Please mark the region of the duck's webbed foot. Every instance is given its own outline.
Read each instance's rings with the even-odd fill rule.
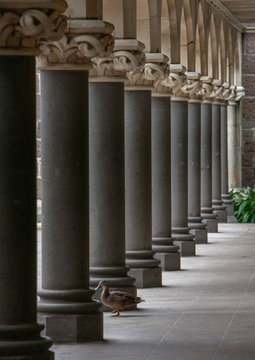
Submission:
[[[112,316],[120,316],[120,312],[121,308],[117,308],[113,310],[112,313],[113,314],[115,314]]]

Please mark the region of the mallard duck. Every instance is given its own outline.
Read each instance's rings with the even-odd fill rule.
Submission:
[[[109,291],[109,287],[106,281],[101,281],[95,289],[96,291],[100,288],[104,289],[103,290],[101,294],[101,300],[103,304],[114,309],[111,314],[117,314],[114,316],[119,316],[121,311],[128,307],[132,305],[142,303],[140,302],[146,301],[138,297],[137,297],[127,293],[119,291]]]

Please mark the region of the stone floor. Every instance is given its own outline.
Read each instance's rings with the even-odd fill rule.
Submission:
[[[139,290],[139,294],[147,301],[142,303],[138,311],[129,311],[122,313],[120,318],[113,318],[110,313],[104,313],[105,340],[101,342],[85,344],[69,345],[54,345],[55,360],[88,360],[92,359],[137,360],[255,360],[255,225],[233,224],[219,226],[219,234],[209,234],[209,245],[197,245],[197,256],[193,258],[182,258],[182,271],[163,273],[163,287]]]

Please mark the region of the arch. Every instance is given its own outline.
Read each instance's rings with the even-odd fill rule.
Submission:
[[[186,28],[186,37],[187,57],[187,70],[191,71],[195,71],[195,42],[194,35],[193,18],[191,10],[191,4],[190,0],[183,0],[184,20],[185,20]],[[192,0],[193,7],[195,4],[194,0]]]
[[[195,67],[195,71],[201,73],[202,75],[202,69],[201,52],[200,39],[199,32],[198,23],[196,27],[195,45],[196,52]]]
[[[230,27],[227,34],[227,46],[228,70],[228,81],[231,83],[229,84],[234,84],[234,60],[233,41],[233,35]]]
[[[218,78],[218,56],[217,37],[215,24],[213,12],[211,15],[209,30],[208,37],[208,53],[207,51],[208,57],[208,75],[216,79]]]
[[[187,34],[187,30],[185,18],[184,13],[184,9],[182,9],[181,19],[180,24],[180,63],[187,68],[188,68],[188,48],[187,44],[188,44]]]
[[[221,22],[219,38],[219,76],[223,81],[227,81],[227,72],[226,45],[226,39],[225,32],[223,24],[223,22]]]
[[[161,19],[161,49],[162,53],[168,56],[171,63],[171,45],[170,36],[171,38],[170,31],[170,20],[168,11],[168,7],[167,0],[162,0]]]
[[[202,75],[208,75],[207,53],[206,39],[206,35],[204,17],[202,6],[200,1],[197,9],[196,30],[196,34],[195,39],[196,43],[196,68],[198,63],[200,64],[199,69],[201,70],[197,70],[195,71],[201,72]]]
[[[179,19],[181,12],[181,3],[182,1],[171,0],[167,0],[170,25],[170,44],[171,42],[170,53],[171,63],[175,64],[179,64],[180,62],[180,29],[179,24],[180,20]]]
[[[149,13],[150,25],[150,52],[161,52],[161,18],[162,4],[162,0],[156,0],[158,1],[152,0],[148,0]]]

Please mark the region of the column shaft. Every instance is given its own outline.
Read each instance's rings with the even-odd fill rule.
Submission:
[[[90,84],[89,109],[90,119],[89,123],[90,181],[90,227],[91,285],[95,286],[102,280],[106,280],[111,288],[125,291],[129,293],[136,294],[136,289],[133,285],[135,279],[126,275],[129,269],[125,265],[125,192],[124,137],[124,86],[123,82],[96,82]]]
[[[212,107],[212,196],[213,212],[217,215],[219,223],[223,223],[227,222],[227,215],[226,208],[223,204],[221,197],[221,104],[213,104]]]
[[[102,338],[102,313],[98,311],[99,304],[91,300],[93,293],[89,288],[89,222],[88,209],[89,203],[88,186],[88,71],[77,71],[41,71],[41,106],[42,128],[42,289],[39,293],[40,298],[39,309],[42,318],[46,325],[46,333],[51,335],[56,342],[78,342],[98,339]]]
[[[228,132],[228,163],[229,165],[228,170],[229,168],[228,178],[229,186],[234,187],[238,186],[237,185],[237,167],[236,169],[237,163],[237,123],[236,108],[236,104],[231,102],[228,106],[227,112]]]
[[[218,226],[217,215],[213,214],[212,201],[212,105],[209,103],[202,103],[201,106],[201,216],[204,222],[207,226],[208,232],[218,232]]]
[[[172,194],[172,234],[175,240],[174,243],[180,246],[182,256],[191,256],[195,255],[195,248],[194,235],[189,233],[188,222],[188,101],[171,101],[171,164],[172,174],[171,178]]]
[[[221,196],[223,203],[224,206],[226,206],[227,212],[227,221],[230,222],[236,222],[236,220],[234,216],[234,209],[232,201],[230,198],[229,194],[228,177],[228,140],[227,117],[227,105],[223,104],[225,105],[221,105]]]
[[[178,246],[173,245],[173,239],[171,235],[171,146],[170,113],[170,97],[153,97],[152,100],[152,249],[156,252],[155,257],[161,261],[160,265],[164,271],[176,270],[180,270],[180,255]]]
[[[151,93],[149,90],[135,91],[126,90],[125,93],[125,157],[126,195],[125,199],[126,209],[126,263],[131,269],[130,273],[136,280],[137,287],[152,287],[161,285],[161,269],[159,266],[160,261],[153,258],[154,253],[152,250],[152,225],[151,190]]]
[[[1,255],[0,268],[0,357],[4,359],[27,359],[44,360],[53,359],[54,355],[47,350],[51,344],[50,340],[39,337],[43,326],[36,324],[37,310],[37,297],[36,293],[37,273],[36,251],[37,247],[36,234],[36,133],[35,125],[36,121],[35,98],[35,60],[33,56],[0,56],[0,72],[1,76],[0,89],[1,106],[0,111],[0,207],[0,251]]]
[[[190,102],[188,106],[188,225],[191,230],[190,231],[195,237],[196,243],[207,243],[207,232],[206,225],[202,222],[201,213],[201,144],[201,107],[200,102]]]

